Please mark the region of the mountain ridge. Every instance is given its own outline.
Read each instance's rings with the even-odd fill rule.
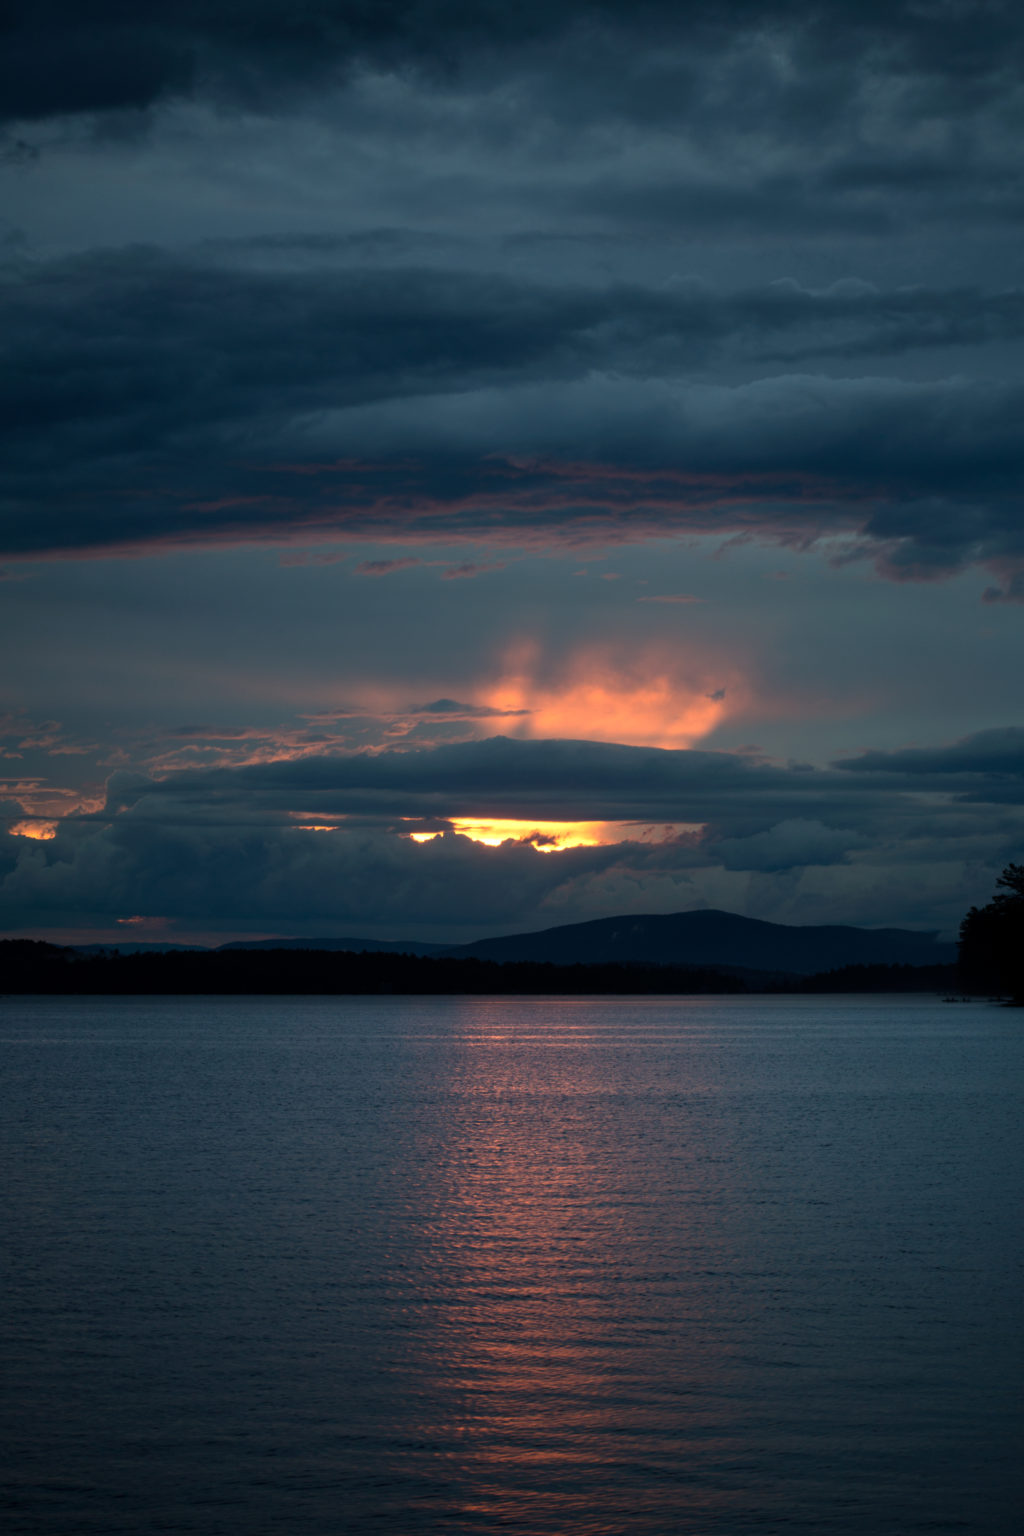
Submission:
[[[604,963],[730,967],[808,975],[849,965],[895,964],[928,965],[953,963],[957,946],[937,939],[936,932],[894,928],[869,929],[848,925],[782,925],[709,908],[670,914],[628,914],[452,945],[414,941],[327,938],[238,941],[219,947],[223,950],[271,949],[387,952],[494,960],[500,962],[527,961],[561,964],[597,964]]]

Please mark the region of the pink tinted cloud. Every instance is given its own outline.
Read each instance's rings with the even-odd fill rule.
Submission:
[[[169,487],[152,498],[168,507],[164,523],[153,517],[154,534],[111,536],[92,545],[28,550],[12,559],[130,557],[163,551],[243,545],[292,545],[346,538],[377,542],[425,543],[458,540],[537,550],[633,543],[680,533],[763,536],[804,549],[840,527],[855,527],[873,493],[841,486],[821,477],[775,473],[720,474],[634,468],[603,463],[513,460],[491,457],[454,471],[451,488],[437,489],[438,470],[428,464],[342,461],[314,464],[237,465],[237,475],[278,480],[278,489],[204,500],[178,499]],[[399,563],[370,561],[357,568],[361,574],[389,574]],[[304,483],[300,496],[287,487],[295,479]]]
[[[190,767],[239,767],[299,760],[308,757],[369,751],[410,738],[419,746],[473,736],[494,730],[493,722],[517,720],[530,712],[524,707],[502,708],[483,703],[441,698],[426,703],[396,704],[390,690],[378,690],[360,702],[301,715],[299,725],[242,726],[195,723],[135,736],[134,759],[159,776]]]
[[[507,562],[501,561],[486,563],[467,562],[447,568],[442,574],[442,580],[467,579],[474,578],[480,575],[505,568]]]
[[[357,574],[377,577],[387,575],[399,570],[423,564],[420,560],[413,558],[397,558],[395,559],[381,559],[362,562],[354,567]]]
[[[867,559],[884,579],[905,582],[938,581],[974,564],[992,571],[999,583],[988,589],[987,602],[1024,600],[1024,570],[1016,536],[994,523],[987,538],[945,540],[931,536],[934,514],[877,475],[839,481],[811,470],[707,471],[492,456],[453,463],[420,459],[224,465],[223,472],[254,487],[249,493],[204,500],[181,497],[168,485],[152,495],[144,524],[131,509],[112,514],[105,533],[91,532],[89,543],[75,543],[90,524],[82,518],[58,541],[11,550],[11,560],[122,557],[198,548],[310,544],[344,540],[419,546],[468,542],[497,551],[567,552],[686,536],[771,544],[804,552],[823,545],[830,560]],[[404,554],[392,562],[371,560],[356,568],[362,575],[385,575],[413,562]]]
[[[642,603],[667,604],[691,604],[702,603],[707,600],[692,594],[662,594],[658,595],[644,595],[639,597],[635,600]]]

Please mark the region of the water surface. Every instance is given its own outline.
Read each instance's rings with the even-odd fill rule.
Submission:
[[[1021,1092],[1024,1040],[1019,1012],[917,999],[53,998],[0,1001],[5,1212],[3,1344],[9,1408],[2,1454],[11,1532],[329,1536],[431,1532],[656,1536],[800,1532],[837,1536],[943,1531],[1016,1536],[1021,1521]]]

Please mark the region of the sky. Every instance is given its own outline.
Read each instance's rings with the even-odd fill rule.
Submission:
[[[319,0],[162,0],[15,0],[0,57],[0,268],[5,446],[0,465],[0,933],[70,942],[208,942],[281,935],[464,940],[617,914],[715,907],[777,922],[908,926],[949,934],[1024,847],[1023,235],[1024,13],[1012,0],[629,0]]]

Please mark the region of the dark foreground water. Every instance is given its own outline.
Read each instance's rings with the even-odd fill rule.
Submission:
[[[1024,1020],[1019,1012],[917,1000],[88,999],[0,1000],[5,1206],[3,1360],[8,1407],[2,1443],[11,1533],[198,1533],[202,1536],[413,1536],[417,1533],[814,1533],[856,1536],[933,1532],[1021,1532],[1021,1102]]]

